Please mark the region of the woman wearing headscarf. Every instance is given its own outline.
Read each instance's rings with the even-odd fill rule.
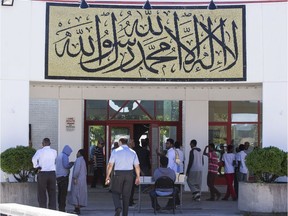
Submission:
[[[72,213],[80,214],[80,208],[83,207],[87,206],[87,184],[86,180],[87,172],[86,163],[83,156],[84,156],[84,151],[85,150],[81,149],[77,152],[77,158],[74,165],[73,173],[72,178],[73,178],[71,186],[71,193],[70,204],[74,205],[75,207],[74,212]]]

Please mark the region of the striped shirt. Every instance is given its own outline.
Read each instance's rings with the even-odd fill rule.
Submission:
[[[104,159],[103,148],[101,148],[97,146],[95,147],[94,156],[96,157],[96,161],[94,161],[94,167],[103,168],[104,166]]]
[[[209,152],[208,155],[208,172],[215,173],[217,174],[218,172],[218,157],[215,151],[211,152]]]

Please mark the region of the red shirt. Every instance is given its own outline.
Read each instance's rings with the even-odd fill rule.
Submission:
[[[208,172],[216,173],[217,175],[218,171],[218,156],[214,150],[213,152],[209,152],[208,155]]]

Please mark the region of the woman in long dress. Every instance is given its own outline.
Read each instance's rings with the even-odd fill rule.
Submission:
[[[73,178],[71,186],[71,191],[70,204],[74,205],[75,207],[74,212],[72,213],[80,214],[80,208],[83,207],[87,206],[87,183],[86,179],[87,173],[86,163],[83,156],[84,155],[84,151],[85,150],[81,149],[77,152],[77,158],[74,165],[73,173],[72,178]]]

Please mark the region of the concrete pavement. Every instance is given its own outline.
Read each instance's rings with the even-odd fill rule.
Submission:
[[[176,209],[175,214],[179,214],[183,216],[189,216],[193,215],[200,216],[237,216],[244,215],[238,209],[238,205],[237,201],[222,201],[221,199],[218,201],[204,201],[210,195],[207,193],[203,193],[200,202],[192,201],[191,194],[190,192],[183,192],[183,199],[182,214],[180,209]],[[81,215],[86,216],[90,216],[94,215],[101,216],[114,216],[114,207],[111,194],[107,188],[103,188],[100,186],[96,186],[99,188],[88,188],[88,206],[81,208]],[[138,189],[135,190],[134,198],[136,205],[129,208],[129,215],[143,216],[150,215],[154,215],[153,209],[151,207],[151,203],[149,195],[150,194],[144,193],[141,194],[141,212],[138,212]],[[163,211],[156,214],[160,215],[173,215],[173,212]],[[67,211],[69,212],[73,211],[74,207],[68,204],[67,207]],[[165,207],[166,200],[160,200],[160,205]],[[222,198],[224,195],[222,193]]]

